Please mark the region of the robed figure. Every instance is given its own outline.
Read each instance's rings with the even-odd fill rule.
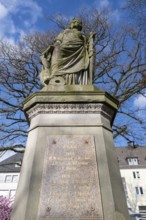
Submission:
[[[94,69],[93,44],[93,39],[95,34],[90,32],[90,36],[88,40],[81,32],[82,28],[82,22],[76,18],[75,18],[70,21],[69,27],[59,34],[55,40],[54,44],[50,46],[42,53],[41,57],[41,61],[43,65],[41,73],[41,81],[43,85],[52,84],[59,84],[74,85],[79,84],[83,85],[92,84],[93,73]]]

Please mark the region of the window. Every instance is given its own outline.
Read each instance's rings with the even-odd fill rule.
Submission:
[[[12,175],[6,175],[5,180],[5,182],[9,183],[12,182]]]
[[[139,212],[143,212],[141,213],[145,212],[146,214],[146,206],[139,206]]]
[[[12,179],[12,183],[13,182],[17,183],[19,178],[18,175],[13,175]]]
[[[142,219],[146,219],[146,206],[139,206],[139,213],[142,215],[140,216],[144,218]]]
[[[138,165],[138,158],[127,158],[127,161],[129,165]]]
[[[19,179],[19,175],[6,175],[5,178],[5,182],[8,183],[12,183],[10,182],[17,183]]]
[[[136,178],[140,178],[140,174],[139,171],[135,171],[133,172],[133,176],[136,180]]]
[[[15,164],[16,169],[17,167],[21,167],[22,163],[22,161],[17,161]]]
[[[144,193],[143,192],[143,188],[141,187],[135,187],[136,193],[138,195],[143,195]]]

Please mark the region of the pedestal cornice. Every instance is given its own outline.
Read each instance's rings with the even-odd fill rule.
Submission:
[[[119,103],[118,100],[111,96],[109,93],[101,91],[70,91],[66,92],[60,91],[42,91],[40,92],[35,92],[29,96],[23,101],[24,107],[24,111],[26,111],[36,104],[39,103],[105,103],[117,111]]]
[[[59,88],[56,92],[51,86],[50,90],[46,91],[35,92],[25,99],[23,103],[24,105],[24,110],[30,122],[31,119],[39,114],[86,114],[101,114],[105,117],[110,121],[112,126],[116,111],[118,108],[119,102],[109,94],[107,92],[99,91],[96,87],[92,86],[85,87],[81,86],[72,86],[74,87],[69,86],[66,88],[67,87]]]

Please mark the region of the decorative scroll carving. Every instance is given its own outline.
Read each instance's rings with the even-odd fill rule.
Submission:
[[[57,103],[50,103],[48,104],[37,104],[29,110],[28,109],[27,113],[30,119],[34,117],[39,114],[101,114],[105,117],[110,120],[113,117],[114,111],[107,106],[107,105],[99,103],[77,103],[73,104],[67,103],[63,104]]]

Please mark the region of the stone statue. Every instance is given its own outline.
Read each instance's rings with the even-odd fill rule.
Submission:
[[[92,84],[93,73],[94,69],[93,48],[93,42],[95,34],[91,32],[88,40],[81,32],[82,28],[82,22],[77,18],[73,18],[69,24],[69,27],[59,34],[55,40],[54,44],[50,46],[42,53],[41,57],[41,61],[43,65],[42,70],[40,76],[42,84],[45,85],[51,84],[58,85],[56,84],[65,85],[74,85],[79,84],[83,85]]]

